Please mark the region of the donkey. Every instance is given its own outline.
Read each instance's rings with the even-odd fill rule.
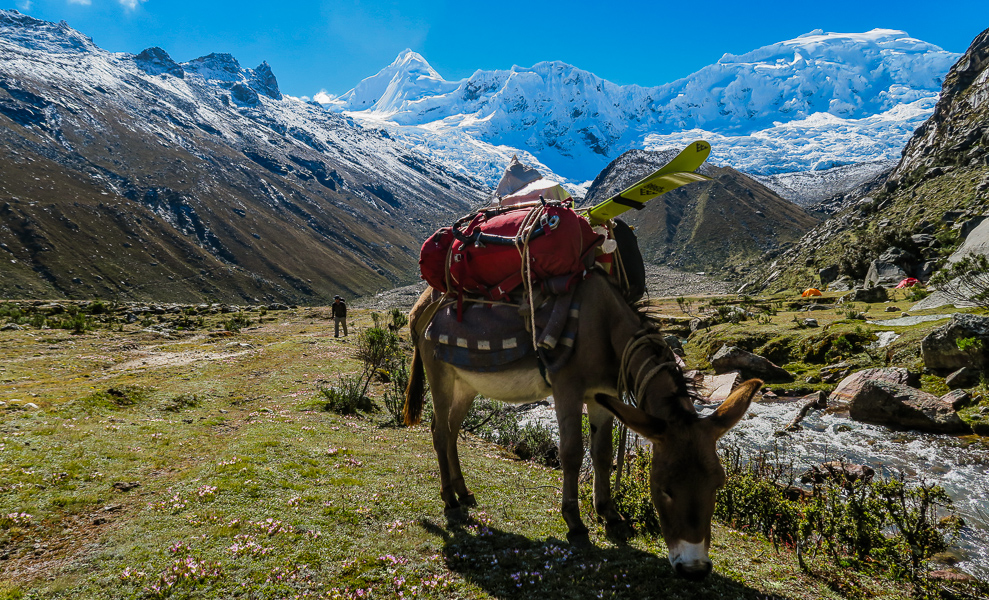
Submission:
[[[509,403],[527,403],[553,395],[560,436],[560,458],[563,474],[562,515],[568,527],[567,540],[575,546],[590,546],[589,531],[581,519],[578,506],[578,477],[584,451],[581,430],[582,407],[586,405],[591,427],[591,455],[594,473],[593,504],[609,536],[626,537],[628,530],[611,497],[612,431],[614,416],[652,443],[651,496],[657,510],[670,561],[677,574],[694,579],[704,578],[713,569],[708,554],[716,491],[726,480],[716,449],[716,441],[743,417],[762,382],[754,379],[743,383],[712,415],[700,419],[675,356],[645,312],[632,308],[604,275],[593,271],[574,293],[581,307],[573,353],[566,365],[547,381],[533,356],[516,361],[497,372],[473,372],[434,359],[435,343],[418,334],[431,318],[440,293],[427,288],[409,314],[415,347],[404,409],[405,424],[414,425],[420,422],[424,399],[423,370],[428,379],[434,403],[432,437],[439,464],[441,496],[448,514],[476,503],[464,480],[456,443],[464,419],[477,393]],[[638,401],[638,407],[627,405],[618,399],[625,389]]]

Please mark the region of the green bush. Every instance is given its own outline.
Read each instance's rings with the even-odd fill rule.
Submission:
[[[409,371],[408,366],[405,360],[397,360],[395,366],[389,373],[389,388],[384,392],[383,399],[383,403],[389,416],[389,424],[399,427],[404,426],[403,413],[404,409],[405,391],[408,384],[409,376]]]
[[[983,308],[989,308],[989,257],[981,254],[975,254],[964,257],[958,261],[946,266],[937,272],[929,281],[929,285],[935,288],[953,302],[971,302]]]
[[[364,412],[371,412],[375,409],[372,400],[363,394],[364,382],[360,377],[352,376],[341,376],[338,380],[338,385],[334,387],[321,389],[323,409],[327,411],[342,414],[354,414],[359,411]]]

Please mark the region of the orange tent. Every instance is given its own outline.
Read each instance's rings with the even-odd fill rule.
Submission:
[[[818,296],[822,296],[821,291],[815,288],[809,288],[802,293],[802,297]]]

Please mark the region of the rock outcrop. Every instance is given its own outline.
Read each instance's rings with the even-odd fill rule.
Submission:
[[[731,371],[740,371],[745,378],[755,377],[775,381],[793,381],[793,375],[784,369],[765,358],[744,350],[738,347],[725,345],[717,352],[711,360],[712,366],[717,374],[727,373]]]
[[[849,415],[854,420],[885,425],[889,425],[935,433],[968,433],[972,429],[960,419],[951,401],[905,385],[873,380],[865,382],[851,399],[849,405]]]
[[[964,367],[982,370],[989,368],[989,317],[983,317],[967,314],[954,314],[948,323],[932,331],[921,342],[921,353],[926,367],[935,370],[955,371]]]

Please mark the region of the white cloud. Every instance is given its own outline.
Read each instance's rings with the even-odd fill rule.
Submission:
[[[77,4],[85,6],[87,6],[91,5],[91,0],[68,0],[69,5],[70,4]]]
[[[24,0],[17,3],[17,7],[22,11],[26,11],[30,10],[33,4],[32,0]]]
[[[120,4],[127,10],[131,11],[137,9],[138,5],[148,0],[119,0]]]
[[[326,104],[332,102],[336,97],[335,95],[329,94],[324,90],[320,90],[313,98],[316,102],[322,104]]]

